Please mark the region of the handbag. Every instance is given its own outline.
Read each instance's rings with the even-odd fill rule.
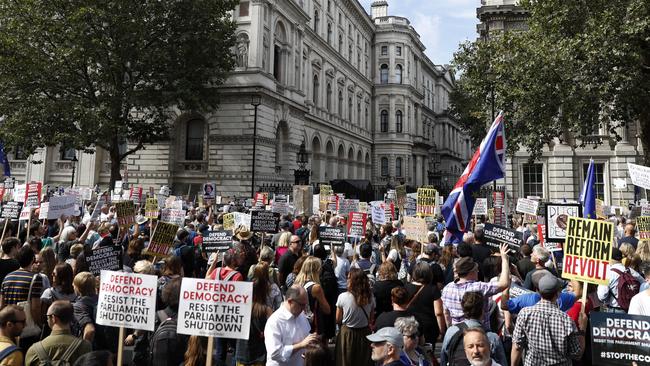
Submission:
[[[27,299],[27,301],[19,302],[16,304],[21,307],[22,307],[26,315],[25,326],[20,336],[22,338],[28,338],[42,335],[41,334],[42,330],[34,321],[31,310],[31,303],[32,293],[34,282],[36,278],[40,274],[35,274],[31,281]]]

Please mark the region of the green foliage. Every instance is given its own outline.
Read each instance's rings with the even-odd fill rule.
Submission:
[[[584,136],[592,135],[601,125],[613,142],[620,138],[614,130],[626,123],[640,124],[640,134],[647,160],[650,146],[650,2],[643,0],[548,0],[542,1],[526,0],[521,4],[530,11],[528,31],[497,34],[489,39],[463,44],[455,55],[454,66],[462,75],[452,96],[452,110],[463,125],[477,141],[484,134],[490,108],[489,94],[493,86],[497,108],[506,111],[507,135],[511,154],[520,147],[526,148],[534,159],[539,157],[543,148],[557,137],[576,146],[585,144]]]
[[[56,0],[52,1],[30,0],[0,0],[0,114],[5,116],[0,135],[6,146],[20,146],[30,153],[39,147],[60,144],[89,151],[98,146],[109,151],[113,166],[146,144],[167,139],[172,109],[189,110],[210,110],[218,106],[218,94],[215,89],[234,66],[234,57],[230,50],[235,44],[234,34],[236,26],[228,13],[238,4],[238,0]],[[118,147],[124,138],[135,145],[135,149],[120,153]]]

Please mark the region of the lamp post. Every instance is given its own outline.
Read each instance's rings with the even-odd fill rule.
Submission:
[[[261,96],[258,94],[253,94],[251,98],[251,103],[254,107],[254,120],[253,143],[253,155],[252,168],[251,189],[251,193],[250,197],[254,197],[255,191],[255,181],[256,159],[256,149],[257,127],[257,113],[258,107],[261,103]]]
[[[294,171],[295,183],[297,185],[308,185],[309,183],[310,171],[306,169],[309,159],[308,154],[306,150],[304,142],[302,142],[299,150],[297,154],[297,161],[298,169]]]
[[[72,164],[72,175],[70,188],[74,187],[75,178],[76,164],[78,161],[77,157],[76,156],[76,152],[75,150],[75,154],[71,160]]]

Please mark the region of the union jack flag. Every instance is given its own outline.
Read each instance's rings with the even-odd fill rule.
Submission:
[[[447,230],[452,233],[457,241],[462,240],[462,233],[468,231],[476,197],[481,187],[485,184],[497,179],[504,178],[505,174],[505,161],[506,143],[503,118],[503,112],[500,112],[492,124],[486,136],[468,164],[442,207],[441,211],[446,222]]]

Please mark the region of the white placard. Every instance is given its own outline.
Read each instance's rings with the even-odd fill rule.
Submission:
[[[372,202],[372,207],[371,212],[372,220],[373,224],[380,225],[382,225],[386,223],[385,205],[383,202],[377,203]]]
[[[154,331],[155,315],[157,284],[157,276],[101,270],[101,284],[97,309],[96,320],[97,324],[109,326]]]
[[[615,189],[619,189],[622,190],[627,188],[627,183],[625,179],[618,178],[614,178],[613,181],[613,185]]]
[[[180,302],[178,312],[178,322],[177,333],[182,334],[212,337],[242,339],[248,339],[249,335],[252,306],[252,283],[240,281],[218,281],[190,278],[183,278],[181,288]]]
[[[26,184],[16,184],[14,189],[13,190],[13,198],[12,200],[16,202],[23,202],[25,201],[26,189]]]
[[[183,227],[185,219],[186,212],[183,210],[165,208],[165,209],[161,210],[161,217],[160,221],[174,224]]]
[[[49,202],[42,202],[39,211],[39,215],[38,219],[41,220],[48,219],[49,206]]]
[[[642,188],[646,189],[650,189],[650,168],[644,166],[628,163],[628,170],[633,184]]]
[[[487,198],[476,198],[474,207],[473,211],[473,215],[487,215],[488,211]]]
[[[234,215],[234,222],[235,228],[241,225],[243,225],[250,229],[251,227],[251,216],[250,214],[246,214],[239,212],[235,212]]]
[[[20,215],[19,220],[25,220],[25,221],[29,220],[31,211],[31,208],[26,206],[23,206]]]
[[[641,204],[641,216],[650,216],[650,204],[647,202]]]
[[[523,198],[519,198],[517,202],[516,211],[522,213],[533,215],[537,215],[538,208],[539,204],[539,202],[534,200]]]
[[[49,204],[48,215],[47,219],[58,219],[62,215],[71,216],[75,216],[76,198],[77,197],[71,196],[64,195],[66,196],[54,196],[50,197]]]

